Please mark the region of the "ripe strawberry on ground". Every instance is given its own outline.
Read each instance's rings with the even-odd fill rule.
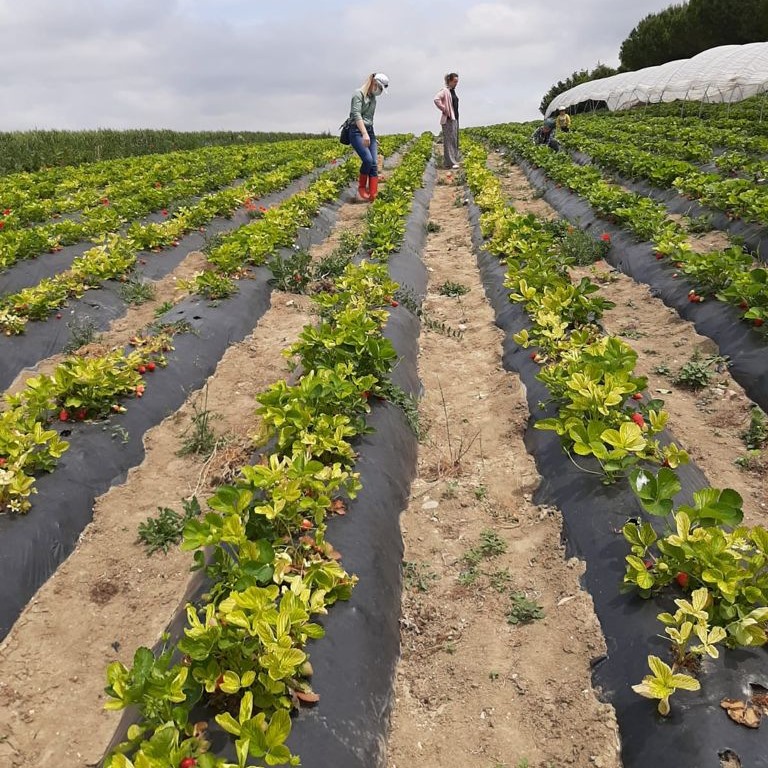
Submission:
[[[632,399],[638,401],[642,400],[644,398],[643,397],[642,393],[637,392],[632,395]]]
[[[676,576],[675,579],[677,583],[682,589],[687,589],[689,581],[689,577],[687,573],[683,572],[679,572]]]
[[[146,365],[146,369],[151,372],[155,371],[156,365],[153,361],[149,361]]]
[[[65,422],[69,420],[69,414],[67,410],[63,409],[59,412],[59,420],[63,422]]]
[[[764,322],[765,321],[761,318],[755,318],[753,322],[754,327],[759,327],[763,326]]]
[[[631,416],[631,420],[638,426],[642,428],[645,427],[645,422],[642,414],[638,413],[633,413]]]
[[[188,757],[181,760],[179,764],[179,768],[195,768],[198,764],[196,758]]]

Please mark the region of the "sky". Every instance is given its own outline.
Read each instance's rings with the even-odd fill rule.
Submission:
[[[459,72],[460,121],[463,126],[536,119],[541,98],[552,84],[580,68],[591,68],[599,61],[616,67],[620,43],[643,16],[671,5],[673,0],[499,0],[488,2],[449,0],[53,0],[0,0],[0,130],[111,128],[169,128],[179,130],[232,130],[335,131],[348,114],[351,95],[370,72],[383,72],[391,78],[389,92],[379,100],[375,122],[378,133],[439,130],[439,114],[431,102],[447,71]]]

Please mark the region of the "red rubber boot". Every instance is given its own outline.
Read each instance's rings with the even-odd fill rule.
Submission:
[[[378,190],[378,183],[379,181],[378,176],[371,176],[369,179],[369,183],[368,192],[370,201],[375,200]]]
[[[370,198],[369,199],[369,194],[366,188],[369,182],[369,175],[359,174],[357,198],[359,202],[368,202]]]

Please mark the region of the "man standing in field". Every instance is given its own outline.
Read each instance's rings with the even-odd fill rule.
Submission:
[[[444,160],[445,168],[459,168],[458,135],[459,109],[458,104],[459,100],[455,90],[459,79],[457,73],[450,73],[445,76],[445,85],[437,94],[434,99],[434,103],[441,112],[441,121],[444,149]]]

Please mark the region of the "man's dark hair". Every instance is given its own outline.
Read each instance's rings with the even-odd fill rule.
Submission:
[[[446,85],[452,80],[455,78],[458,78],[458,74],[454,72],[452,72],[445,75],[445,81]]]

